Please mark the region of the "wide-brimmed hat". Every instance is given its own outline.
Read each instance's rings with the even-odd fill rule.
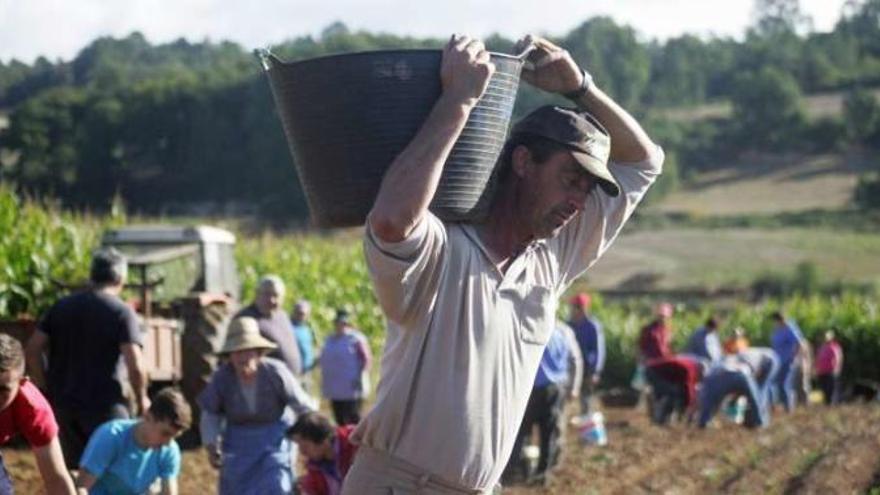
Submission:
[[[262,336],[260,333],[258,322],[254,318],[248,317],[240,317],[232,320],[229,325],[226,339],[224,345],[218,354],[226,354],[237,351],[256,349],[264,349],[269,350],[277,348],[276,344]]]
[[[512,131],[512,136],[521,135],[534,135],[556,142],[569,150],[576,161],[587,171],[598,179],[598,184],[607,195],[614,197],[619,195],[620,187],[608,167],[610,151],[610,137],[608,131],[588,112],[573,108],[546,105],[530,113],[515,125]]]

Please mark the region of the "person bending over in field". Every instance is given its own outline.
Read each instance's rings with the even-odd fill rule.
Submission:
[[[154,482],[161,479],[161,495],[174,495],[178,494],[177,479],[180,470],[181,454],[175,439],[191,426],[191,408],[181,393],[170,387],[159,392],[142,418],[135,420],[122,419],[112,420],[100,426],[89,440],[81,460],[77,484],[80,495],[138,495],[147,493]]]
[[[7,334],[0,334],[0,445],[6,444],[16,435],[21,434],[32,448],[45,490],[50,495],[74,494],[74,487],[66,469],[58,436],[59,428],[52,410],[47,401],[35,385],[24,375],[25,361],[22,347],[19,341]],[[13,486],[0,453],[0,494],[13,494]]]
[[[351,443],[350,438],[354,425],[334,426],[327,417],[317,412],[308,412],[299,417],[296,422],[287,432],[287,436],[296,443],[300,452],[306,459],[306,474],[298,479],[297,484],[301,492],[306,495],[340,495],[342,483],[353,462],[358,447]]]

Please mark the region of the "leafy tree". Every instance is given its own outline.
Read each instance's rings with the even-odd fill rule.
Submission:
[[[638,104],[646,88],[650,75],[650,59],[646,48],[638,42],[635,32],[632,28],[618,25],[609,17],[595,17],[571,31],[561,42],[571,53],[577,62],[590,71],[599,85],[604,88],[625,106],[631,107]]]
[[[861,1],[848,0],[844,6],[841,17],[834,31],[850,36],[858,41],[863,50],[874,57],[880,56],[880,0],[869,0]]]
[[[742,145],[768,149],[784,149],[792,144],[792,139],[800,132],[805,120],[805,116],[800,89],[792,76],[779,70],[771,68],[765,68],[755,73],[745,74],[738,79],[732,99],[733,109],[733,118],[739,130]]]
[[[75,187],[78,179],[78,169],[81,135],[78,123],[82,114],[86,95],[80,90],[73,88],[56,88],[24,102],[11,116],[9,129],[4,134],[4,145],[21,153],[9,174],[22,185],[40,191],[58,192],[62,196]]]
[[[867,173],[860,177],[854,192],[854,201],[857,206],[865,210],[880,211],[880,173],[874,172],[872,173]]]
[[[833,117],[822,117],[813,122],[809,122],[805,124],[800,139],[801,143],[800,147],[806,151],[821,153],[826,153],[840,151],[844,146],[847,141],[847,129],[842,119]]]
[[[857,89],[848,93],[844,101],[844,117],[849,135],[853,139],[860,142],[866,142],[880,134],[880,104],[875,96],[869,91],[862,89]]]
[[[805,14],[801,8],[799,0],[755,0],[754,15],[756,19],[755,24],[752,29],[758,36],[775,37],[792,33],[799,33],[811,30],[813,23],[811,17]]]
[[[11,87],[19,83],[28,76],[30,69],[27,65],[17,60],[13,59],[7,66],[0,61],[0,106],[6,105],[7,93]]]

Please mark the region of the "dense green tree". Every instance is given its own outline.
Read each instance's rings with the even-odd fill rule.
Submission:
[[[638,42],[635,31],[629,27],[617,25],[610,17],[596,17],[582,24],[569,33],[561,42],[571,53],[576,61],[591,72],[597,82],[624,105],[630,107],[637,105],[645,90],[650,76],[650,59],[646,47]]]
[[[19,83],[27,77],[30,71],[29,66],[17,60],[13,59],[9,64],[4,64],[0,61],[0,106],[3,106],[7,99],[7,93],[11,87]]]
[[[844,117],[848,133],[851,138],[857,141],[866,142],[880,134],[880,104],[875,96],[869,91],[858,89],[847,94],[844,103]]]
[[[772,38],[777,36],[794,33],[802,33],[811,30],[813,25],[812,18],[804,13],[799,0],[755,0],[754,9],[755,23],[751,31],[759,36]]]
[[[4,133],[4,145],[21,153],[8,175],[26,187],[38,191],[56,192],[63,197],[75,187],[79,176],[78,164],[83,136],[79,124],[84,108],[86,97],[83,91],[75,88],[57,88],[46,92],[23,103],[11,117],[9,130]]]
[[[867,210],[880,211],[880,173],[875,172],[862,175],[857,184],[854,194],[854,202],[861,208]]]
[[[757,72],[744,74],[736,81],[736,88],[732,98],[733,110],[733,119],[736,124],[742,144],[747,146],[752,145],[763,149],[779,150],[789,146],[802,129],[805,122],[805,116],[800,89],[792,76],[780,70],[771,68],[763,68]]]

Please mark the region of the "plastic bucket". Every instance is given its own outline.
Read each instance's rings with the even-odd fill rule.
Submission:
[[[342,227],[362,224],[374,201],[386,169],[414,136],[425,120],[441,92],[439,73],[442,52],[438,50],[395,50],[332,55],[289,63],[282,61],[267,51],[258,52],[268,77],[290,150],[309,205],[313,223],[319,227]],[[491,58],[496,68],[487,90],[471,114],[445,165],[438,190],[430,208],[440,218],[447,221],[477,220],[485,216],[492,191],[490,179],[506,138],[519,83],[523,57],[492,53]]]

